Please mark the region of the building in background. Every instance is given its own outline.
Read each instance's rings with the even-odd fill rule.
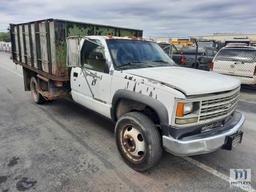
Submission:
[[[206,40],[214,40],[223,42],[228,41],[249,41],[253,43],[256,43],[256,34],[245,34],[229,33],[213,33],[212,35],[198,36],[191,36],[189,37],[194,38]]]
[[[193,36],[189,36],[185,38],[183,37],[149,37],[148,39],[154,40],[155,41],[159,43],[159,42],[170,43],[173,39],[173,41],[189,39],[195,38],[199,40],[212,40],[219,41],[223,43],[227,42],[228,41],[238,41],[242,42],[243,41],[247,42],[248,41],[251,43],[256,45],[256,34],[246,34],[228,33],[214,33],[211,35]]]
[[[151,37],[145,37],[145,39],[154,41],[158,43],[169,43],[171,39],[172,38],[166,37],[153,37],[149,36]]]

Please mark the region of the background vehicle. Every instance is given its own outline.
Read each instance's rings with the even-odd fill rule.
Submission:
[[[160,160],[163,149],[176,155],[185,156],[212,152],[220,148],[231,150],[233,146],[241,142],[243,134],[241,128],[245,119],[243,115],[236,111],[240,88],[240,84],[238,80],[213,73],[179,67],[171,60],[157,44],[151,41],[141,40],[142,30],[125,29],[103,26],[99,27],[85,24],[75,31],[90,33],[90,36],[79,34],[79,36],[70,35],[67,31],[74,28],[74,23],[65,21],[53,20],[40,21],[11,26],[11,34],[13,46],[13,61],[23,66],[25,91],[30,91],[35,102],[41,105],[44,101],[66,96],[70,94],[74,101],[112,120],[115,124],[115,134],[117,147],[122,157],[127,164],[137,171],[144,171],[154,166]],[[140,38],[102,36],[110,31],[120,35],[125,34],[136,35]],[[92,33],[101,33],[92,37]],[[88,26],[92,31],[85,30]],[[28,57],[29,52],[33,58]]]
[[[239,44],[245,46],[250,46],[251,45],[251,41],[247,39],[234,39],[232,40],[226,40],[224,43],[223,47],[229,45],[234,45],[235,47],[236,43],[239,47]]]
[[[203,41],[192,40],[194,41],[188,41],[192,43],[183,42],[182,40],[182,43],[177,43],[175,40],[175,44],[162,43],[158,43],[168,55],[179,65],[185,67],[200,69],[209,71],[208,66],[212,61],[213,58],[217,52],[216,49],[215,45],[213,42],[207,41],[201,42]]]
[[[242,84],[256,85],[256,49],[255,47],[245,46],[240,47],[234,46],[231,44],[232,45],[228,45],[220,50],[217,54],[213,60],[213,64],[209,67],[215,72],[220,73],[236,77],[240,80]]]

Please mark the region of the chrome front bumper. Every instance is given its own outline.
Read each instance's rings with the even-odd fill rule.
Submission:
[[[231,135],[239,131],[244,123],[245,119],[244,115],[238,112],[234,113],[239,113],[240,117],[232,128],[222,132],[218,134],[212,135],[205,137],[198,138],[190,140],[181,140],[175,139],[170,136],[164,136],[162,137],[163,145],[164,149],[169,152],[175,155],[180,156],[188,156],[202,154],[209,153],[214,151],[220,148],[224,145],[226,141],[226,137]]]

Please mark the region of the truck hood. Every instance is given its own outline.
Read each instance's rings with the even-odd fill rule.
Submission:
[[[212,72],[203,71],[194,69],[181,67],[172,66],[170,67],[165,67],[147,68],[127,70],[124,72],[134,75],[163,83],[165,85],[176,89],[182,92],[187,95],[198,95],[226,91],[234,89],[240,86],[240,82],[239,80],[229,76],[226,76]]]

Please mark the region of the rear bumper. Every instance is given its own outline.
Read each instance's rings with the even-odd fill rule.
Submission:
[[[221,74],[226,75],[239,79],[241,82],[241,84],[245,84],[252,85],[256,84],[256,76],[250,77],[246,77],[242,76],[234,75],[223,73]],[[216,71],[218,73],[222,73],[217,71]]]
[[[226,137],[232,135],[240,130],[245,120],[245,119],[244,115],[238,112],[234,112],[236,113],[236,118],[232,119],[232,128],[229,129],[221,132],[216,132],[216,134],[210,134],[206,136],[192,137],[188,139],[183,139],[179,140],[169,136],[164,136],[162,137],[163,145],[164,149],[169,152],[175,155],[182,156],[188,156],[202,154],[209,153],[214,151],[222,147],[226,142]]]
[[[238,77],[241,82],[241,84],[254,85],[256,84],[256,77],[251,77],[253,78],[247,77]]]

